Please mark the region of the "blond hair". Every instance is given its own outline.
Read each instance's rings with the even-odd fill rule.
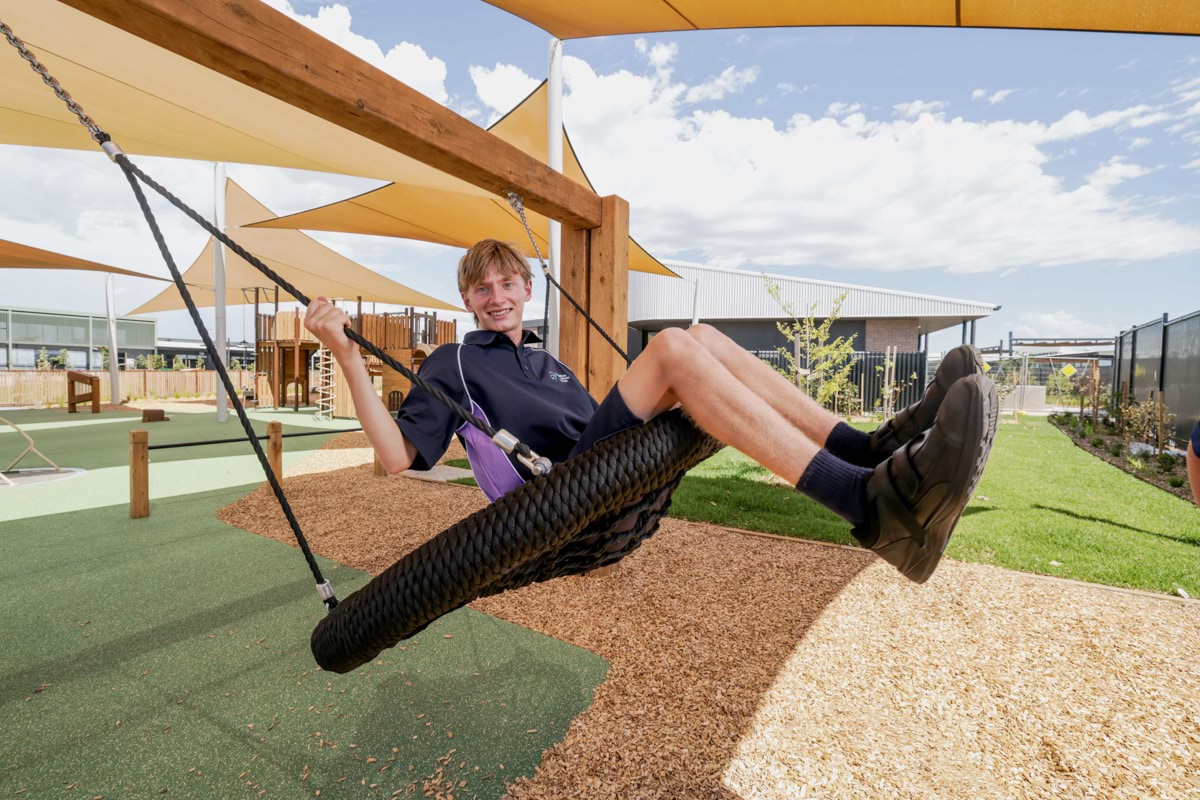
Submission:
[[[466,294],[471,287],[481,282],[485,277],[489,267],[494,265],[502,276],[520,275],[523,282],[529,282],[532,278],[531,270],[527,262],[511,244],[492,239],[484,239],[477,242],[469,248],[460,260],[457,272],[458,287],[461,294]]]

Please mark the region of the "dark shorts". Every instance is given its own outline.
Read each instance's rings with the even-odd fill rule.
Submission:
[[[1191,440],[1192,450],[1195,455],[1200,456],[1200,425],[1199,423],[1192,433]]]
[[[644,421],[629,411],[615,384],[596,411],[583,431],[581,437],[572,450],[569,457],[573,457],[587,450],[601,441],[630,428],[642,425]]]

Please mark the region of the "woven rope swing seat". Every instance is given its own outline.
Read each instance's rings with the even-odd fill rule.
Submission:
[[[383,650],[420,631],[437,618],[478,598],[561,576],[580,574],[620,560],[655,532],[685,471],[715,453],[721,445],[677,410],[659,416],[640,427],[621,432],[507,494],[426,542],[338,604],[316,627],[311,638],[313,656],[323,669],[342,673],[370,661]]]
[[[322,668],[342,674],[374,659],[381,651],[421,631],[439,617],[475,599],[561,576],[580,574],[619,561],[657,531],[672,494],[687,470],[715,453],[722,445],[697,427],[681,410],[667,412],[640,426],[607,438],[583,453],[554,467],[506,431],[496,430],[349,327],[346,336],[431,395],[529,467],[534,478],[426,542],[340,603],[323,575],[273,470],[171,253],[141,185],[148,186],[306,307],[310,298],[139,169],[110,137],[76,104],[12,30],[0,20],[0,32],[66,104],[108,156],[123,170],[168,268],[253,449],[313,575],[328,612],[310,636],[313,655]],[[560,286],[542,260],[543,274],[575,307],[628,362],[628,356]],[[510,191],[509,198],[537,251],[519,196]]]

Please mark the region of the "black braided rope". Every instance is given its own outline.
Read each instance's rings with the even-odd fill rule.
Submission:
[[[607,439],[509,493],[421,545],[350,596],[318,623],[311,637],[312,654],[323,669],[343,673],[374,659],[381,651],[422,630],[439,617],[475,599],[562,575],[579,574],[621,559],[657,530],[671,493],[687,470],[716,452],[722,445],[693,424],[680,410],[674,410]]]
[[[268,482],[282,510],[318,585],[326,582],[306,539],[253,428],[214,343],[201,319],[190,292],[172,256],[128,159],[122,156],[117,159],[131,187],[150,228],[154,239],[180,293],[191,318],[201,336],[210,359],[214,365],[229,397],[232,401],[239,420],[266,476]],[[324,601],[327,608],[332,609],[339,604],[335,596]]]

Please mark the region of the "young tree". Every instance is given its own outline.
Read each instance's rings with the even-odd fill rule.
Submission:
[[[175,355],[172,362],[172,370],[182,370],[186,368],[186,364],[184,358],[180,355]]]
[[[834,300],[829,316],[819,322],[815,317],[817,304],[813,304],[802,319],[797,316],[791,304],[783,299],[780,286],[769,278],[765,278],[768,293],[792,320],[776,323],[777,328],[792,346],[776,348],[784,360],[784,367],[778,370],[823,406],[848,408],[857,395],[856,388],[849,378],[854,366],[854,335],[847,337],[831,337],[832,324],[839,318],[841,306],[846,296],[845,292]]]
[[[150,356],[150,368],[156,370],[161,370],[166,369],[166,361],[164,355],[156,353]]]
[[[67,348],[62,348],[53,360],[56,369],[67,369],[69,366],[69,354]]]
[[[140,354],[135,357],[135,368],[144,370],[148,368],[148,360],[146,354]]]
[[[199,370],[205,369],[205,352],[201,352],[197,354],[196,368]]]
[[[36,368],[39,370],[50,370],[52,366],[50,358],[48,354],[47,348],[43,347],[39,352],[36,361]]]

